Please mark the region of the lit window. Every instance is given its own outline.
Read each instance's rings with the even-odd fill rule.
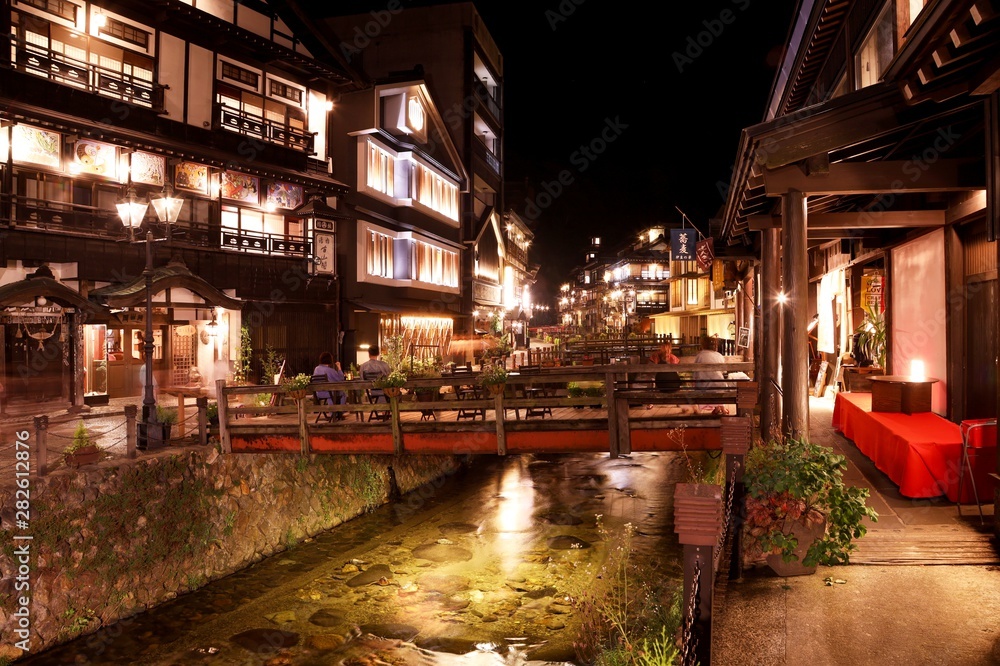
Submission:
[[[389,236],[370,230],[367,248],[367,269],[369,275],[393,279],[393,239]]]
[[[394,174],[395,158],[388,153],[369,141],[368,145],[366,186],[388,196],[394,196]]]
[[[420,163],[416,163],[415,176],[416,199],[423,205],[453,220],[458,221],[458,187]]]

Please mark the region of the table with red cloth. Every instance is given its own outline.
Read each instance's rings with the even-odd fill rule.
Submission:
[[[901,495],[912,498],[925,498],[946,495],[951,502],[958,502],[962,440],[960,426],[932,412],[907,414],[871,411],[871,393],[840,393],[836,395],[832,426],[846,437],[899,487]],[[980,447],[982,454],[970,459],[980,500],[992,496],[992,480],[988,473],[996,470],[995,443],[990,457],[988,447]],[[962,503],[975,502],[968,474],[962,488]],[[990,436],[981,429],[973,432],[975,437]],[[975,443],[988,444],[982,440],[970,443],[970,453]]]

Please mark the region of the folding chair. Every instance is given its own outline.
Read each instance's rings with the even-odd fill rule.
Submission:
[[[369,387],[365,389],[366,395],[370,404],[388,403],[388,399],[383,390],[378,388]],[[375,420],[382,421],[391,419],[391,411],[374,410],[369,413],[368,422]],[[383,375],[377,372],[362,372],[362,379],[369,381],[374,381]]]
[[[324,405],[331,405],[336,404],[330,391],[313,391],[313,402],[315,406]],[[316,418],[314,423],[319,423],[322,418],[327,422],[333,422],[338,412],[317,412]],[[311,377],[311,383],[315,384],[328,382],[327,375],[318,374]]]

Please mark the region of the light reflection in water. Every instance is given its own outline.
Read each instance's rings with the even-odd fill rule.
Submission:
[[[518,460],[519,464],[509,464],[505,467],[499,483],[498,502],[495,520],[497,539],[495,549],[504,573],[509,575],[518,566],[524,552],[528,549],[534,524],[535,488],[531,478],[524,468],[523,458]]]

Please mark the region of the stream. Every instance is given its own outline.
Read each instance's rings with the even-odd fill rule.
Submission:
[[[606,454],[507,457],[476,460],[472,467],[317,536],[189,594],[17,663],[34,666],[70,664],[274,666],[345,664],[351,666],[490,664],[575,661],[574,641],[582,618],[573,600],[592,588],[611,549],[630,524],[635,555],[652,561],[656,578],[681,581],[681,553],[672,526],[673,487],[687,476],[682,454],[644,453],[611,460]]]

